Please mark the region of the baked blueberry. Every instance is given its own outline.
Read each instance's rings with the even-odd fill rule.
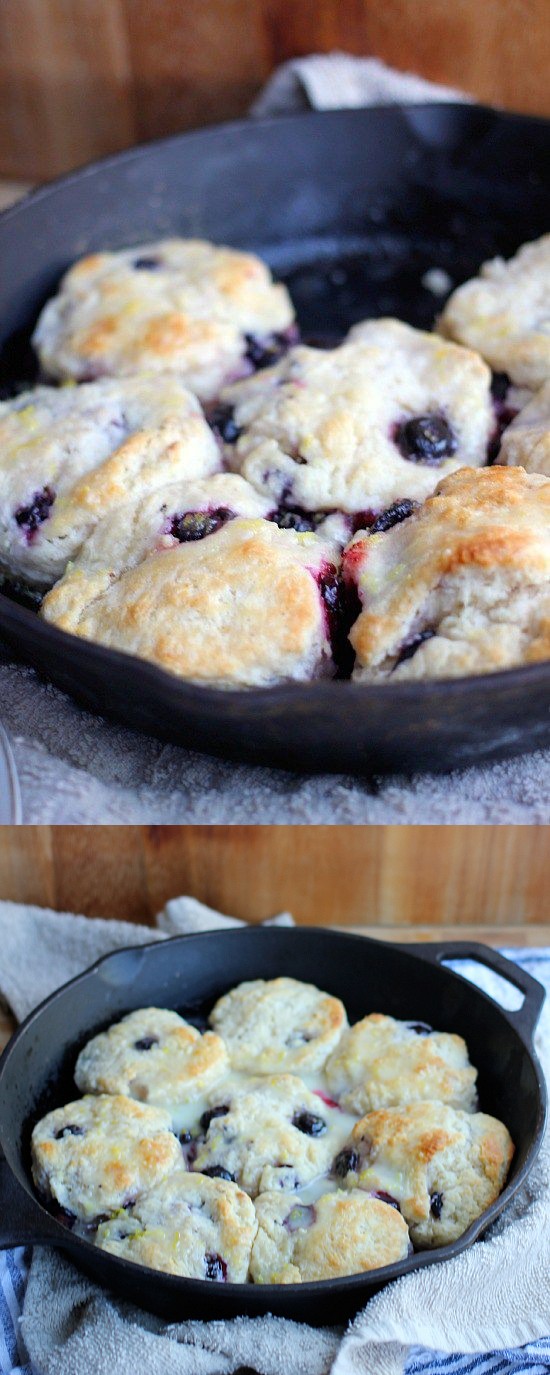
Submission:
[[[19,507],[15,512],[15,522],[30,535],[47,519],[55,499],[55,493],[47,486],[35,493],[29,505]]]
[[[382,1190],[377,1190],[373,1192],[372,1196],[377,1199],[400,1212],[401,1210],[400,1205],[397,1199],[387,1192]]]
[[[132,266],[137,270],[153,271],[162,266],[162,262],[159,257],[150,255],[144,255],[134,259]]]
[[[404,644],[400,651],[395,664],[396,668],[406,660],[412,658],[422,643],[432,638],[436,632],[432,629],[426,629],[420,632]]]
[[[419,502],[407,498],[395,502],[378,516],[369,525],[370,534],[375,534],[385,532],[393,526],[400,523],[411,515],[419,506]],[[358,529],[363,527],[356,526]]]
[[[158,1037],[154,1036],[148,1036],[134,1042],[134,1048],[139,1051],[144,1052],[150,1050],[155,1045],[159,1044]]]
[[[509,375],[504,372],[494,372],[492,376],[491,391],[494,401],[498,403],[504,402],[511,383]]]
[[[333,1173],[339,1178],[345,1178],[349,1173],[358,1171],[360,1161],[359,1154],[351,1148],[344,1148],[335,1158],[333,1164]]]
[[[256,371],[271,366],[284,354],[288,346],[288,341],[284,334],[276,333],[266,338],[261,338],[252,334],[245,334],[246,347],[245,352],[245,357],[253,366]]]
[[[220,508],[212,511],[190,511],[173,517],[170,526],[170,533],[181,543],[200,540],[220,529],[223,524],[234,518],[234,513],[226,508]]]
[[[454,454],[458,446],[457,436],[449,423],[442,414],[433,413],[414,418],[398,426],[397,437],[398,445],[403,456],[411,461],[437,465]]]
[[[60,1140],[68,1136],[73,1136],[77,1137],[86,1135],[84,1127],[74,1124],[68,1124],[55,1133],[54,1140]]]
[[[441,1216],[443,1201],[443,1194],[439,1192],[433,1192],[430,1197],[430,1212],[433,1218],[439,1220]]]
[[[325,1134],[327,1128],[327,1124],[324,1118],[307,1111],[303,1111],[294,1115],[292,1119],[292,1123],[298,1130],[307,1135],[318,1137]]]
[[[205,1167],[199,1172],[211,1178],[219,1178],[231,1182],[235,1182],[235,1176],[220,1165],[212,1165],[214,1166]]]
[[[282,508],[277,511],[273,517],[274,522],[282,529],[292,529],[299,533],[303,533],[314,532],[321,521],[325,518],[324,513],[306,512],[300,509],[286,509]]]
[[[214,432],[225,444],[235,444],[242,432],[241,428],[236,425],[234,418],[234,407],[229,404],[220,404],[213,408],[210,412],[208,417],[210,426]]]
[[[227,1266],[224,1260],[218,1254],[210,1253],[205,1256],[205,1279],[216,1282],[227,1282]]]
[[[215,1118],[225,1116],[229,1111],[229,1105],[220,1105],[208,1110],[203,1113],[200,1119],[200,1125],[203,1131],[207,1131],[211,1121]]]
[[[296,1204],[284,1220],[283,1224],[289,1232],[293,1232],[297,1230],[311,1226],[315,1220],[316,1216],[316,1209],[311,1205]]]

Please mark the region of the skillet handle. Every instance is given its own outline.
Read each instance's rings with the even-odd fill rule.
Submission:
[[[47,1216],[21,1186],[13,1173],[0,1148],[0,1250],[30,1244],[59,1244],[59,1229],[54,1219]]]
[[[413,950],[415,954],[434,964],[440,964],[451,959],[470,959],[489,968],[520,990],[524,996],[524,1000],[520,1008],[514,1010],[504,1009],[506,1015],[518,1029],[527,1042],[531,1043],[546,996],[546,990],[541,984],[522,968],[491,947],[478,943],[457,941],[440,944],[434,943],[407,945],[405,949]]]

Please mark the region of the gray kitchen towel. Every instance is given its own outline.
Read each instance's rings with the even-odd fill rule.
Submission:
[[[53,686],[40,681],[31,669],[0,662],[0,712],[11,739],[23,799],[23,821],[28,824],[206,824],[548,824],[550,817],[550,752],[539,752],[493,765],[486,765],[445,776],[418,774],[407,780],[396,775],[376,780],[343,774],[314,776],[227,762],[177,746],[164,744],[117,726],[83,710]]]
[[[308,108],[325,109],[354,108],[384,104],[420,103],[430,101],[466,101],[470,99],[465,93],[426,80],[412,73],[397,71],[376,57],[359,58],[341,51],[328,54],[316,54],[288,61],[275,71],[252,106],[251,114],[258,117]]]
[[[481,1242],[453,1261],[408,1275],[374,1297],[346,1332],[339,1329],[318,1329],[271,1317],[207,1323],[191,1321],[168,1324],[104,1293],[61,1256],[40,1247],[34,1251],[23,1309],[22,1334],[34,1371],[42,1375],[131,1375],[146,1369],[149,1375],[228,1375],[246,1366],[264,1375],[366,1375],[412,1375],[411,1357],[419,1348],[430,1348],[438,1357],[421,1365],[426,1374],[444,1369],[443,1353],[500,1351],[545,1339],[550,1331],[550,1148],[547,1140],[526,1186]],[[158,919],[156,932],[122,923],[87,919],[9,903],[0,903],[0,992],[19,1018],[62,981],[77,973],[93,959],[121,945],[237,923],[184,896],[169,903]],[[545,1008],[536,1040],[547,1077],[550,1071],[550,1015]],[[471,975],[491,996],[500,997],[500,981],[484,968],[477,965]],[[539,960],[538,973],[548,983],[550,976],[550,953],[528,951],[525,960]],[[289,913],[272,920],[291,924]],[[496,1366],[502,1373],[508,1362]]]
[[[121,823],[398,824],[547,824],[550,820],[550,752],[540,752],[502,763],[471,768],[449,776],[425,775],[369,779],[340,774],[315,776],[216,760],[193,750],[192,739],[182,747],[167,745],[112,724],[80,708],[51,685],[43,684],[31,670],[15,665],[0,650],[0,696],[2,720],[11,735],[21,786],[24,823],[116,824]],[[319,109],[395,102],[468,98],[407,73],[397,72],[377,60],[336,53],[297,59],[275,73],[253,107],[253,114],[264,115],[311,106]],[[437,275],[433,276],[433,292],[438,290]]]

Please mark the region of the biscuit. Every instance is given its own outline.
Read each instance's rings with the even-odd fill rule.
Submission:
[[[228,1049],[232,1066],[236,1069],[257,1073],[288,1072],[297,1074],[310,1073],[319,1069],[347,1026],[346,1012],[340,1000],[309,985],[285,976],[267,981],[258,979],[240,984],[219,999],[210,1015],[210,1022],[223,1038]]]
[[[251,1248],[257,1229],[254,1206],[247,1194],[231,1183],[180,1170],[171,1174],[126,1212],[100,1225],[95,1240],[100,1248],[120,1258],[174,1275],[217,1282],[243,1283],[247,1279]]]
[[[148,370],[162,373],[173,369],[202,400],[215,397],[224,383],[263,364],[286,347],[286,331],[293,332],[294,310],[285,286],[273,283],[268,267],[256,256],[199,240],[173,239],[111,252],[96,253],[79,260],[63,277],[57,295],[44,306],[32,338],[44,372],[54,378],[88,380],[101,376],[126,376]]]
[[[478,350],[494,370],[506,373],[516,385],[536,389],[550,377],[550,233],[535,241],[524,245],[508,262],[499,256],[482,265],[479,276],[463,284],[451,295],[439,320],[438,327],[442,334]]]
[[[522,469],[499,466],[478,472],[468,468],[448,477],[418,511],[386,533],[356,536],[344,552],[344,575],[357,589],[362,608],[349,637],[356,652],[355,678],[370,681],[397,681],[487,672],[550,659],[550,481],[543,476],[525,473]]]
[[[523,467],[527,472],[544,474],[550,478],[550,381],[537,392],[529,403],[523,408],[504,432],[499,455],[498,463]]]
[[[220,468],[219,448],[196,399],[176,377],[152,375],[118,380],[105,380],[78,387],[39,387],[0,404],[0,566],[10,575],[42,587],[50,586],[63,572],[99,519],[131,498],[142,502],[153,490],[175,480],[205,477]]]
[[[134,1011],[87,1043],[78,1057],[74,1075],[77,1086],[81,1092],[99,1094],[122,1094],[138,1101],[172,1110],[175,1105],[191,1102],[205,1094],[221,1079],[228,1067],[227,1051],[221,1038],[212,1032],[201,1034],[174,1012],[153,1007]]]
[[[232,406],[235,439],[227,447],[227,459],[260,491],[270,494],[281,507],[316,513],[339,511],[353,515],[355,529],[371,524],[379,514],[404,499],[421,501],[433,491],[441,477],[464,465],[484,465],[495,424],[490,391],[490,372],[478,355],[393,319],[366,321],[354,328],[341,346],[328,351],[297,345],[277,365],[223,391],[224,404]]]
[[[221,687],[265,686],[291,680],[302,681],[335,673],[330,640],[332,608],[329,602],[338,583],[336,571],[340,556],[336,547],[313,535],[281,530],[267,521],[235,518],[220,527],[211,537],[154,550],[135,566],[133,552],[126,556],[126,540],[122,541],[123,552],[117,567],[115,527],[96,531],[70,569],[42,603],[41,613],[46,620],[72,633],[146,659],[190,681]]]
[[[182,1161],[181,1148],[175,1135],[170,1131],[170,1115],[161,1109],[145,1106],[121,1095],[88,1096],[48,1113],[33,1129],[31,1145],[33,1178],[41,1194],[54,1201],[67,1212],[84,1221],[89,1221],[123,1208],[157,1184]]]
[[[341,1191],[323,1194],[314,1205],[303,1205],[290,1193],[264,1193],[255,1202],[258,1230],[252,1249],[250,1272],[253,1282],[266,1284],[311,1282],[371,1271],[406,1258],[409,1253],[409,1235],[405,1221],[396,1209],[356,1189],[349,1193]]]
[[[347,1135],[339,1109],[328,1106],[297,1077],[288,1073],[247,1080],[244,1084],[221,1086],[216,1094],[210,1094],[210,1109],[200,1118],[204,1136],[199,1137],[192,1168],[201,1172],[231,1179],[252,1195],[274,1189],[297,1189],[326,1173],[336,1150],[336,1141],[342,1142]]]
[[[483,1113],[466,1113],[439,1103],[424,1102],[369,1113],[354,1127],[348,1144],[335,1158],[333,1171],[342,1186],[361,1189],[399,1205],[415,1246],[421,1248],[444,1245],[457,1239],[498,1196],[503,1189],[515,1148],[506,1127],[498,1120]]]
[[[336,1048],[325,1065],[324,1076],[330,1091],[347,1111],[362,1115],[372,1110],[424,1100],[440,1101],[467,1111],[474,1111],[477,1103],[475,1087],[477,1071],[470,1065],[465,1041],[458,1035],[433,1031],[422,1023],[406,1023],[373,1012],[344,1032]]]

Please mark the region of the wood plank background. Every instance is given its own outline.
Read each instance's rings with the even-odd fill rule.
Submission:
[[[0,898],[36,903],[53,908],[149,923],[169,897],[186,892],[225,912],[256,923],[286,908],[302,923],[379,929],[438,935],[443,927],[470,937],[475,931],[513,942],[519,931],[538,944],[550,931],[549,893],[550,851],[544,827],[230,827],[48,827],[0,828]]]
[[[481,100],[532,113],[550,114],[550,30],[548,0],[194,0],[19,0],[2,0],[0,7],[0,176],[40,180],[135,142],[243,114],[274,66],[292,56],[336,49],[383,58],[391,64],[464,89]]]

